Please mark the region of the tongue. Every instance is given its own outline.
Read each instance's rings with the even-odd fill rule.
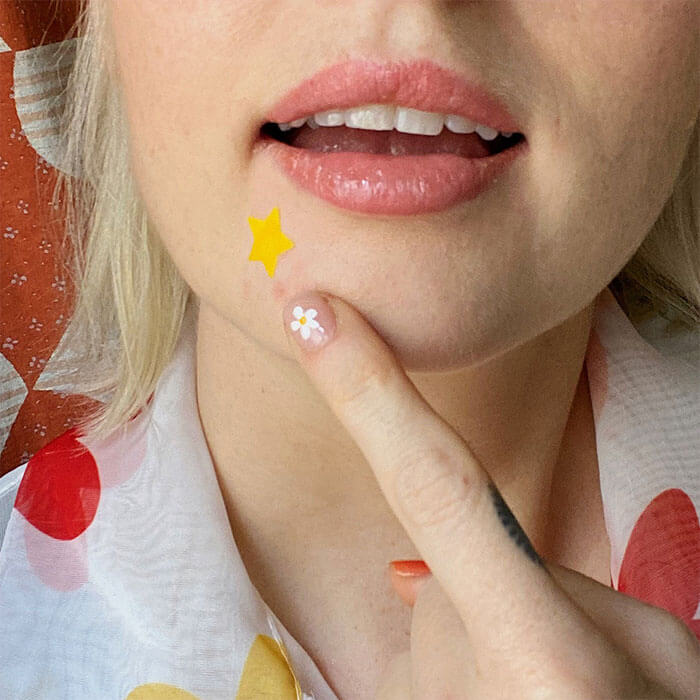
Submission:
[[[333,152],[350,151],[380,154],[403,155],[423,155],[437,153],[451,153],[462,157],[473,158],[487,157],[491,154],[488,148],[476,133],[466,134],[456,134],[444,128],[439,135],[433,136],[406,134],[395,130],[389,131],[378,131],[349,128],[345,126],[312,128],[305,124],[293,136],[289,144],[295,147],[322,152]]]

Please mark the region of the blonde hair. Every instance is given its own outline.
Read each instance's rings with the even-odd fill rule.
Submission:
[[[64,161],[54,191],[54,207],[61,199],[65,209],[64,247],[70,241],[73,253],[64,256],[76,289],[76,301],[65,343],[86,353],[77,367],[73,366],[71,384],[74,393],[101,398],[103,402],[77,422],[80,433],[92,439],[101,439],[123,426],[145,406],[175,348],[191,292],[160,240],[155,236],[131,176],[126,124],[117,82],[113,78],[114,59],[103,2],[82,0],[79,18],[61,50],[76,53],[66,89],[66,105],[60,123]],[[698,223],[698,122],[672,193],[642,245],[609,286],[633,323],[653,311],[691,326],[700,322],[700,233]]]

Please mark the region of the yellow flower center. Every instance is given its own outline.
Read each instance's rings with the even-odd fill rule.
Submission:
[[[299,320],[302,325],[306,323],[306,317],[304,316],[302,316]]]

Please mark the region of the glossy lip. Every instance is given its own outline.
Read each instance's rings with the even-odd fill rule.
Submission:
[[[497,154],[480,158],[466,158],[447,153],[412,156],[399,156],[354,152],[325,153],[293,147],[266,136],[257,143],[262,152],[269,153],[285,174],[303,189],[340,208],[372,215],[413,215],[435,212],[479,196],[520,155],[527,152],[528,145],[525,140]]]
[[[523,133],[515,119],[504,104],[480,85],[478,79],[469,80],[455,72],[426,59],[407,62],[401,61],[382,63],[366,60],[352,60],[338,63],[320,71],[291,90],[268,111],[266,121],[280,123],[289,122],[321,111],[350,108],[366,104],[391,104],[438,113],[458,115],[501,131]]]
[[[517,144],[497,154],[478,158],[466,158],[448,153],[407,156],[353,152],[336,152],[326,153],[293,147],[262,134],[254,146],[259,152],[268,153],[285,174],[302,188],[340,208],[372,215],[412,215],[435,212],[477,197],[520,155],[527,152],[529,145],[524,138]],[[332,109],[345,109],[364,104],[393,104],[437,113],[458,115],[501,131],[523,133],[505,105],[487,92],[475,81],[471,82],[454,72],[427,60],[381,63],[365,60],[353,60],[331,66],[304,81],[285,95],[266,115],[266,122],[284,123]]]

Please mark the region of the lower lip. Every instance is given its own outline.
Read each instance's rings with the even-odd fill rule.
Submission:
[[[450,154],[433,154],[413,156],[399,156],[354,152],[325,153],[292,147],[266,136],[260,139],[258,146],[270,153],[286,175],[301,187],[329,203],[347,210],[374,215],[412,215],[436,212],[475,198],[489,187],[529,147],[525,140],[495,155],[479,158],[466,158]]]

